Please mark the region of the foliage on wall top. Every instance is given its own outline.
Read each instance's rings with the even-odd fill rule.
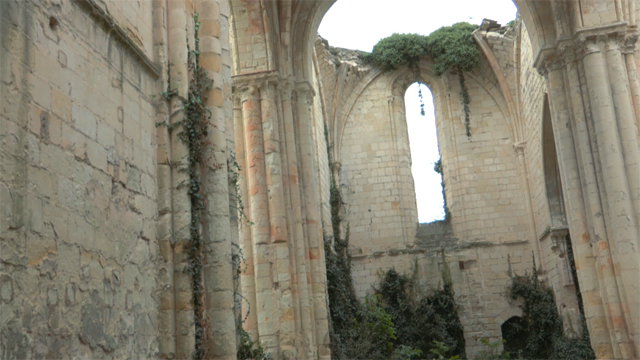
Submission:
[[[425,57],[430,57],[434,64],[434,72],[439,76],[450,70],[458,75],[461,89],[460,96],[465,116],[465,125],[467,137],[471,136],[469,116],[469,108],[470,98],[463,73],[472,71],[480,67],[480,52],[473,38],[473,32],[478,26],[463,22],[450,26],[442,27],[427,36],[415,34],[394,34],[379,41],[374,47],[372,52],[365,56],[365,60],[381,68],[385,71],[392,71],[405,66],[413,72],[419,81],[419,61]]]

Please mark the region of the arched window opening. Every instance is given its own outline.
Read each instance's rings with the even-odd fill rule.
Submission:
[[[562,190],[562,185],[557,157],[555,141],[551,119],[551,115],[548,97],[549,96],[545,95],[543,115],[543,157],[546,189],[552,228],[566,226],[566,220]]]
[[[511,358],[520,358],[521,352],[525,349],[529,333],[526,327],[526,323],[521,317],[513,316],[503,323],[501,326],[502,337],[505,342],[504,345],[504,351],[509,353]]]
[[[405,110],[411,157],[411,166],[415,189],[419,223],[425,223],[445,219],[445,204],[442,177],[442,169],[438,146],[434,105],[431,91],[424,84],[414,83],[405,91]],[[419,91],[423,95],[421,100],[419,96]],[[424,112],[420,112],[423,105]]]

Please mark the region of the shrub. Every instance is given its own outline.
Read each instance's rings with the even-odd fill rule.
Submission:
[[[583,337],[575,339],[569,339],[564,334],[561,319],[556,308],[553,291],[537,280],[537,270],[530,274],[512,276],[512,282],[510,293],[512,299],[522,298],[524,300],[523,321],[527,330],[524,349],[517,354],[512,354],[518,358],[529,359],[533,358],[540,359],[595,359],[595,355],[590,345],[588,332],[583,317]]]

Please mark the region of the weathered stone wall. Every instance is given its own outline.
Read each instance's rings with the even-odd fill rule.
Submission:
[[[154,296],[157,286],[158,245],[156,238],[157,195],[154,106],[152,97],[156,92],[157,70],[149,66],[84,3],[72,1],[1,1],[0,6],[1,62],[0,97],[0,211],[0,279],[2,315],[0,319],[0,358],[53,358],[152,357],[159,351],[156,336],[158,301]],[[144,8],[132,20],[141,30],[140,41],[146,41],[148,56],[152,42],[148,35],[152,25],[148,1],[131,1],[127,6]],[[124,2],[111,2],[111,6],[123,6]],[[124,19],[110,18],[116,23]]]
[[[207,329],[210,337],[204,340],[211,356],[235,359],[235,334],[231,272],[231,240],[237,232],[231,214],[237,212],[227,169],[228,147],[233,148],[228,24],[229,10],[227,1],[201,0],[188,10],[185,2],[171,2],[169,9],[162,2],[134,1],[67,1],[3,1],[0,5],[0,21],[2,73],[0,80],[0,202],[3,206],[0,221],[0,270],[2,301],[0,353],[2,358],[57,358],[190,357],[194,350],[195,333],[191,278],[186,271],[190,212],[187,191],[181,180],[186,158],[179,138],[182,102],[175,98],[170,103],[159,94],[171,88],[184,97],[189,75],[186,68],[187,40],[193,50],[193,11],[200,12],[201,63],[214,81],[207,103],[212,112],[205,171],[201,172],[207,207],[203,239],[207,250],[202,271],[205,275],[204,318],[221,326]],[[172,133],[165,125],[177,123]]]

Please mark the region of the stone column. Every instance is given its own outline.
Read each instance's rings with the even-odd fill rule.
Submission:
[[[594,134],[592,125],[587,121],[586,106],[583,102],[583,85],[580,78],[580,62],[570,59],[566,66],[566,85],[573,116],[572,129],[583,187],[586,217],[589,227],[589,231],[585,251],[579,251],[579,245],[574,244],[576,257],[576,266],[580,266],[583,272],[589,269],[596,272],[597,281],[580,281],[580,289],[585,303],[590,299],[601,297],[604,306],[592,306],[590,316],[593,320],[589,321],[592,343],[599,343],[600,353],[606,354],[610,357],[620,353],[617,346],[611,346],[616,343],[616,335],[611,319],[611,312],[620,313],[620,300],[610,280],[614,278],[611,256],[607,243],[606,228],[602,214],[603,210],[598,187],[598,179],[594,157],[594,146],[592,140]],[[592,260],[582,265],[578,259],[583,259],[582,253],[586,254],[586,258]],[[574,238],[580,235],[576,234]]]
[[[271,242],[275,256],[275,266],[273,275],[273,281],[278,301],[279,335],[279,345],[284,357],[296,357],[294,348],[295,344],[295,329],[291,288],[290,255],[288,245],[288,233],[283,184],[282,152],[279,127],[281,126],[276,104],[277,98],[276,86],[278,81],[274,79],[269,79],[262,82],[260,90],[261,102],[262,128],[263,132],[266,170],[266,179],[268,199]]]
[[[638,78],[638,74],[636,62],[635,49],[635,45],[637,41],[637,36],[636,34],[625,37],[625,45],[622,50],[624,56],[630,88],[631,99],[634,109],[636,126],[640,126],[640,82]]]
[[[623,34],[618,34],[615,36],[609,37],[606,46],[606,58],[608,66],[608,70],[609,82],[611,87],[615,113],[620,136],[626,173],[628,180],[631,200],[636,217],[635,224],[640,224],[640,163],[640,154],[638,151],[638,132],[630,87],[629,75],[627,69],[625,55],[622,53],[621,48],[626,40]]]
[[[301,83],[296,87],[297,122],[300,153],[300,164],[306,204],[304,211],[309,252],[308,257],[310,266],[313,310],[313,317],[315,321],[315,329],[318,357],[322,359],[330,359],[326,291],[326,278],[323,241],[320,211],[320,204],[317,194],[315,155],[313,143],[312,122],[310,111],[313,95],[313,91],[308,83]]]
[[[220,21],[220,0],[198,0],[195,5],[199,14],[200,64],[208,73],[209,77],[215,77],[205,105],[211,112],[210,124],[208,128],[208,144],[204,158],[206,164],[201,170],[202,182],[206,198],[205,207],[203,237],[204,248],[203,257],[205,308],[210,335],[208,347],[209,355],[212,359],[236,360],[236,333],[234,315],[234,309],[231,225],[230,221],[227,152],[227,132],[234,129],[226,129],[226,120],[223,108],[224,104],[224,77],[214,76],[222,72],[222,48],[214,45],[220,41],[220,29],[222,25]]]
[[[584,59],[584,63],[587,83],[601,168],[604,194],[603,199],[605,207],[605,223],[609,240],[605,245],[611,248],[613,255],[613,266],[616,277],[607,281],[615,281],[618,294],[622,301],[622,314],[611,313],[611,318],[623,358],[632,358],[636,355],[628,331],[632,323],[631,314],[637,313],[638,309],[629,309],[635,305],[624,293],[629,292],[637,300],[638,279],[637,274],[638,259],[637,250],[638,232],[630,185],[628,181],[624,155],[626,135],[620,133],[619,122],[626,126],[628,111],[620,101],[612,99],[612,91],[620,93],[619,87],[611,88],[608,73],[620,71],[616,63],[614,53],[608,56],[613,62],[610,69],[602,49],[612,45],[608,35],[598,35],[585,38],[586,45]],[[635,163],[638,159],[627,159]],[[620,118],[616,117],[616,109]],[[636,171],[635,165],[631,170]]]
[[[179,186],[188,180],[188,173],[179,170],[186,166],[188,150],[186,146],[179,138],[177,134],[181,131],[181,126],[176,126],[171,133],[171,154],[172,222],[174,246],[174,278],[175,298],[176,358],[190,358],[195,348],[195,335],[194,318],[192,302],[193,295],[190,276],[187,270],[188,262],[188,243],[190,239],[189,231],[191,218],[190,201],[187,191]],[[169,1],[168,6],[170,82],[170,89],[181,97],[186,97],[188,88],[187,49],[187,18],[186,3],[182,1]],[[182,102],[179,98],[174,96],[171,100],[170,107],[170,124],[177,124],[183,120]]]
[[[314,331],[315,327],[311,317],[313,311],[310,294],[309,273],[309,268],[306,256],[308,248],[306,244],[302,213],[303,201],[300,186],[298,142],[296,138],[292,100],[292,86],[288,82],[282,86],[280,91],[282,103],[284,141],[286,146],[288,179],[287,183],[290,195],[289,206],[291,210],[291,229],[294,252],[294,268],[292,274],[292,283],[294,287],[294,294],[297,302],[296,309],[297,324],[306,352],[304,356],[309,359],[316,357],[316,344]]]
[[[171,202],[172,198],[171,169],[171,143],[168,126],[156,126],[157,154],[158,218],[156,224],[156,230],[160,259],[158,269],[159,307],[158,324],[158,339],[160,356],[167,358],[175,357],[176,346],[175,331],[174,266],[174,259],[172,239],[173,230],[172,225],[172,209]],[[166,2],[153,1],[154,25],[154,39],[156,52],[161,65],[163,63],[162,78],[158,83],[156,94],[165,91],[169,85],[169,78],[167,73],[169,61],[168,56],[168,31],[165,19],[167,12]],[[169,103],[163,99],[158,102],[156,122],[167,124],[169,120]]]
[[[581,175],[583,171],[579,167],[571,125],[573,121],[565,77],[564,63],[560,58],[552,57],[547,61],[545,68],[550,102],[552,124],[562,182],[566,216],[570,234],[572,234],[576,268],[583,283],[596,285],[594,288],[585,285],[584,293],[598,295],[597,289],[597,275],[593,266],[588,266],[589,259],[592,255],[589,243],[589,230],[585,207]],[[601,311],[601,305],[588,300],[584,307],[586,321],[591,324],[590,328],[596,329]],[[556,248],[564,249],[566,231],[552,231],[550,238]],[[563,286],[571,284],[563,267],[562,259],[558,271],[562,280],[556,290],[561,298]],[[575,312],[577,308],[577,299],[575,294],[565,294],[562,301],[569,304],[570,312]],[[564,309],[559,309],[566,327],[569,320]],[[590,296],[584,297],[591,300]]]
[[[255,279],[255,274],[253,260],[253,245],[251,233],[251,216],[249,192],[247,185],[247,178],[248,174],[247,167],[245,147],[245,134],[242,109],[242,102],[240,96],[237,94],[234,98],[234,128],[236,151],[236,160],[239,169],[237,201],[240,220],[239,233],[240,241],[240,245],[243,250],[244,262],[240,264],[242,271],[240,279],[242,299],[241,300],[241,321],[244,321],[243,328],[251,335],[252,339],[258,339],[257,324],[257,313]]]
[[[258,73],[234,77],[236,93],[240,93],[242,108],[235,110],[235,128],[244,135],[235,137],[237,153],[244,163],[240,165],[246,175],[246,183],[241,179],[240,189],[247,189],[244,202],[250,216],[251,226],[241,230],[245,251],[249,264],[242,281],[243,294],[251,305],[251,312],[244,326],[274,359],[317,359],[319,354],[324,358],[329,356],[324,253],[315,162],[315,151],[310,113],[311,91],[308,87],[296,92],[296,100],[292,101],[293,88],[291,80],[280,78],[276,72]]]
[[[255,274],[257,323],[259,339],[267,352],[278,354],[279,348],[278,330],[279,326],[279,319],[276,298],[273,287],[275,259],[274,249],[270,245],[272,239],[268,199],[264,141],[260,100],[260,91],[257,85],[248,85],[242,89],[242,109],[245,134],[245,150],[249,196],[249,203],[252,223],[251,228],[254,272]]]

